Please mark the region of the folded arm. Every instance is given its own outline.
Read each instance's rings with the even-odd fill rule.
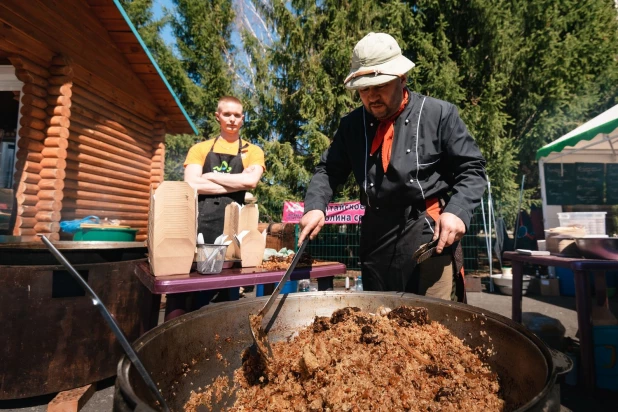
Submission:
[[[184,177],[184,181],[190,184],[190,186],[197,190],[199,194],[224,194],[230,192],[227,188],[204,177],[202,175],[203,166],[198,164],[189,164],[185,166]]]
[[[235,174],[219,173],[211,172],[201,175],[202,178],[226,188],[230,192],[249,190],[255,189],[263,173],[263,169],[262,166],[256,165],[248,166],[242,173]]]

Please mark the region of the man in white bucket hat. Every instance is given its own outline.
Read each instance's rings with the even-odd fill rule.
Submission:
[[[368,33],[354,48],[351,61],[351,69],[344,82],[348,89],[357,90],[363,105],[342,118],[332,143],[322,156],[306,194],[299,243],[308,236],[314,238],[324,224],[326,207],[337,187],[345,182],[352,171],[361,189],[360,199],[366,210],[361,223],[361,236],[359,252],[364,290],[383,291],[406,291],[449,300],[466,300],[463,285],[463,257],[459,241],[465,233],[475,208],[479,205],[486,186],[484,159],[453,104],[407,90],[407,74],[415,64],[404,56],[396,40],[386,33]],[[418,248],[433,240],[437,240],[436,250],[430,258],[413,260],[412,256]]]

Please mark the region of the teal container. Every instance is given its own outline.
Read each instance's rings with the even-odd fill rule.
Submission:
[[[614,391],[618,391],[618,324],[611,326],[594,326],[593,332],[594,344],[594,352],[596,379],[596,386],[599,388],[608,389]]]
[[[73,241],[93,241],[130,242],[135,241],[136,234],[139,229],[121,228],[80,228],[73,236]]]

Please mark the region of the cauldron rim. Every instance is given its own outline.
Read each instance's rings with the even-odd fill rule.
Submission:
[[[487,317],[508,327],[519,333],[529,340],[542,354],[547,364],[547,375],[543,389],[526,403],[518,408],[515,412],[531,410],[537,404],[548,396],[556,381],[557,373],[550,350],[544,342],[533,333],[523,326],[504,316],[478,307],[462,303],[445,301],[440,299],[400,292],[361,292],[366,296],[387,296],[410,297],[421,302],[428,301],[440,305],[457,308],[474,315]],[[134,342],[133,346],[139,356],[139,349],[161,334],[179,324],[187,322],[196,317],[203,316],[204,310],[214,313],[225,310],[232,305],[239,307],[251,305],[258,300],[267,301],[268,296],[232,302],[223,302],[206,306],[197,311],[191,312],[164,323],[147,332]],[[130,400],[133,407],[137,406],[140,411],[155,411],[138,397],[129,383],[129,371],[132,363],[124,354],[118,364],[116,385],[124,400]],[[306,292],[301,294],[308,298],[312,296],[330,296],[335,298],[351,292],[333,291],[322,291],[320,292]],[[284,299],[286,295],[282,295],[276,301]]]

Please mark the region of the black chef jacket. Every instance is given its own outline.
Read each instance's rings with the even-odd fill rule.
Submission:
[[[362,107],[358,108],[342,118],[331,146],[323,154],[307,191],[305,199],[305,213],[312,210],[325,210],[336,188],[345,182],[352,171],[361,189],[361,203],[365,206],[381,212],[413,206],[424,208],[424,199],[435,197],[448,199],[444,211],[458,216],[468,228],[473,211],[479,204],[486,186],[484,167],[485,161],[477,145],[461,119],[455,106],[450,103],[409,91],[409,102],[394,123],[395,130],[390,163],[386,172],[383,171],[380,149],[373,155],[369,154],[379,121]]]

